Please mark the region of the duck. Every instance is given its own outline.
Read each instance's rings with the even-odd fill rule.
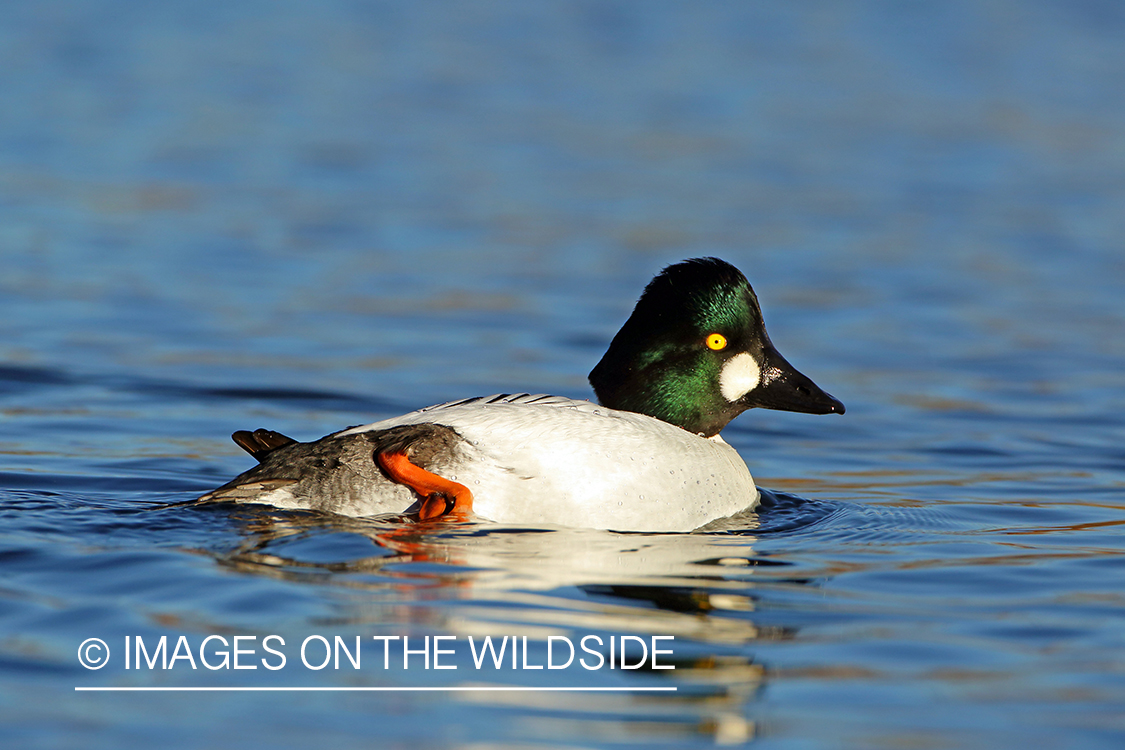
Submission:
[[[597,402],[543,394],[501,394],[450,401],[388,419],[349,428],[306,443],[268,429],[235,432],[231,438],[259,464],[195,501],[258,504],[358,517],[391,515],[418,523],[481,519],[501,524],[595,528],[618,531],[684,532],[756,507],[760,495],[743,457],[720,437],[721,430],[747,409],[762,408],[812,414],[845,413],[845,406],[796,369],[776,350],[766,331],[758,298],[743,273],[726,261],[711,257],[689,259],[666,267],[645,287],[636,305],[588,377]]]

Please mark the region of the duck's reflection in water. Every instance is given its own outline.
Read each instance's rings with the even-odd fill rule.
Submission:
[[[520,709],[517,721],[536,737],[564,736],[595,741],[661,739],[703,733],[722,743],[746,742],[755,732],[746,710],[763,685],[764,670],[746,649],[752,642],[792,637],[780,627],[759,628],[755,621],[754,575],[772,561],[755,557],[752,548],[757,517],[749,512],[710,533],[646,534],[560,528],[540,529],[502,527],[487,523],[410,523],[397,518],[354,519],[263,509],[235,511],[244,539],[237,549],[216,556],[220,563],[239,571],[328,586],[339,593],[337,627],[363,626],[366,631],[385,633],[443,632],[465,639],[517,635],[535,641],[597,633],[606,641],[615,634],[674,636],[675,654],[661,658],[676,669],[617,671],[613,680],[677,686],[675,693],[600,693],[484,692],[455,694],[454,700]],[[501,679],[499,672],[475,673],[475,678]]]

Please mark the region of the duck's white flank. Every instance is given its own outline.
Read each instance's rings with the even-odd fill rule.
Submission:
[[[542,523],[623,530],[686,531],[756,505],[759,495],[746,465],[736,451],[720,439],[704,438],[662,421],[636,413],[608,409],[589,402],[556,397],[523,395],[443,404],[384,421],[355,427],[337,434],[345,435],[409,424],[432,423],[450,426],[468,442],[463,454],[444,465],[428,466],[431,471],[468,487],[473,493],[475,514],[500,523]]]

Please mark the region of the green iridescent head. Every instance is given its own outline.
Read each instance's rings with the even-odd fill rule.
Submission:
[[[614,338],[606,354],[588,376],[600,403],[607,407],[646,414],[705,436],[715,435],[735,417],[749,408],[758,407],[817,414],[844,413],[844,406],[795,369],[774,348],[766,332],[757,297],[741,271],[716,257],[686,260],[666,268],[648,284],[629,319]]]

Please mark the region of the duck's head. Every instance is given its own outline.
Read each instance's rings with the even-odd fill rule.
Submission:
[[[733,266],[716,258],[690,259],[667,267],[647,285],[633,312],[588,378],[601,404],[610,408],[642,413],[710,438],[746,409],[757,407],[816,414],[844,413],[846,407],[790,365],[774,347],[767,334],[756,295],[743,274]]]

